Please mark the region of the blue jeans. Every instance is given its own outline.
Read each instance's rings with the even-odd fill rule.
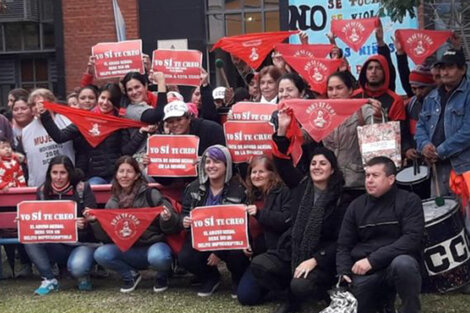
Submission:
[[[101,177],[97,176],[94,176],[88,179],[88,183],[91,185],[98,185],[109,184],[111,181],[111,179],[107,180]]]
[[[94,263],[94,259],[93,257],[95,249],[94,247],[84,246],[78,246],[73,249],[68,259],[67,266],[68,270],[74,278],[82,278],[88,276]]]
[[[148,247],[134,247],[123,253],[115,244],[106,244],[96,249],[94,256],[97,263],[106,268],[112,269],[120,274],[123,280],[129,280],[133,279],[133,271],[144,269],[151,267],[158,271],[160,275],[166,276],[171,268],[172,260],[172,254],[171,249],[165,242],[158,242]]]
[[[251,269],[252,268],[248,267],[241,279],[238,285],[237,292],[237,298],[241,305],[256,305],[261,303],[263,299],[269,291],[269,290],[260,285],[253,274]]]
[[[29,257],[33,264],[35,264],[42,277],[49,280],[54,278],[54,275],[52,271],[51,263],[57,263],[58,267],[62,269],[66,267],[67,260],[73,248],[74,247],[58,243],[46,243],[44,244],[25,244],[25,249]]]

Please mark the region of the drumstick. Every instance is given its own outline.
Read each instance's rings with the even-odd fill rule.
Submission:
[[[432,166],[434,182],[437,196],[435,199],[435,204],[439,207],[444,205],[445,203],[444,199],[441,196],[441,195],[438,182],[437,171],[435,163],[433,163]]]

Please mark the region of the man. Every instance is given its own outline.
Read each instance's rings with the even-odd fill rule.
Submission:
[[[396,167],[391,159],[384,157],[375,157],[368,162],[365,169],[366,175],[365,185],[367,193],[354,200],[348,208],[343,221],[338,239],[337,256],[337,272],[346,281],[352,284],[354,294],[358,301],[358,313],[377,312],[383,305],[383,299],[390,299],[394,288],[401,299],[403,313],[419,312],[420,308],[419,296],[421,285],[420,267],[417,260],[422,250],[421,246],[424,230],[424,217],[421,201],[417,195],[404,190],[398,189],[395,185]]]
[[[436,165],[436,173],[439,189],[441,195],[449,195],[449,176],[452,168],[458,175],[470,170],[470,84],[466,77],[466,62],[464,54],[461,50],[449,49],[435,65],[439,67],[441,79],[441,85],[429,93],[424,100],[416,131],[415,139],[417,143],[417,150],[424,156],[428,163]],[[431,192],[433,196],[437,195],[435,184],[431,184]]]

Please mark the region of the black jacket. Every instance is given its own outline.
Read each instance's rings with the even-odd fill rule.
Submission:
[[[204,151],[209,147],[213,145],[219,144],[225,146],[225,137],[224,132],[222,126],[217,123],[213,121],[202,119],[197,118],[191,120],[189,134],[198,136],[200,138],[199,145],[198,155],[201,156]]]
[[[40,116],[41,121],[44,127],[53,140],[58,143],[62,143],[70,140],[74,140],[74,145],[76,156],[76,167],[83,170],[87,179],[96,176],[102,177],[106,179],[113,178],[115,161],[122,155],[130,155],[134,154],[145,139],[147,135],[136,131],[131,139],[129,129],[118,130],[112,133],[97,146],[93,147],[89,144],[80,132],[78,128],[75,124],[71,124],[62,130],[58,128],[49,112],[46,112]]]
[[[345,210],[349,202],[341,195],[335,202],[331,203],[326,207],[318,246],[312,257],[316,258],[319,268],[333,273],[335,269],[336,244],[341,224]],[[274,161],[279,174],[285,183],[291,190],[293,200],[291,213],[292,219],[292,224],[294,224],[300,204],[306,188],[309,176],[305,176],[298,170],[294,167],[291,160],[274,157]],[[278,250],[284,259],[290,258],[291,250],[290,244],[291,236],[291,229],[284,233],[279,241]],[[285,140],[285,137],[272,136],[276,145],[280,141]],[[285,153],[284,149],[282,145],[278,145],[279,152]]]
[[[337,274],[349,274],[354,263],[363,258],[368,258],[372,268],[371,273],[387,267],[396,256],[405,254],[414,256],[418,259],[421,253],[424,230],[424,215],[421,201],[417,195],[394,186],[388,192],[379,198],[375,198],[367,194],[362,195],[353,201],[348,208],[343,221],[338,241],[337,264]]]
[[[292,223],[291,213],[294,200],[291,195],[290,189],[284,186],[281,186],[270,191],[266,197],[264,202],[264,206],[261,210],[257,210],[257,214],[254,216],[258,223],[262,226],[264,234],[264,245],[267,250],[271,250],[276,249],[279,239],[284,232],[288,230]],[[264,251],[255,251],[255,253],[260,253]]]

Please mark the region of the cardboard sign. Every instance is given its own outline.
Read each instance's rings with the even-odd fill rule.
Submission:
[[[232,106],[231,111],[232,112],[230,120],[239,121],[270,121],[273,112],[277,109],[277,105],[263,103],[245,102],[238,102]]]
[[[103,229],[118,247],[122,251],[124,252],[130,249],[143,233],[163,210],[163,206],[148,208],[139,208],[135,209],[131,208],[121,209],[96,209],[90,210],[89,214],[95,216]]]
[[[95,65],[95,77],[101,79],[107,78],[124,77],[128,72],[135,71],[144,74],[144,69],[142,55],[142,41],[140,40],[134,40],[111,43],[99,43],[92,47],[92,55],[96,58]]]
[[[155,135],[148,138],[147,145],[147,150],[150,160],[147,170],[147,174],[150,176],[169,177],[193,177],[197,176],[197,165],[199,141],[199,137],[192,135]]]
[[[202,53],[201,51],[195,50],[154,50],[152,60],[152,68],[154,72],[163,72],[165,77],[166,85],[177,85],[200,86],[201,82]]]
[[[30,243],[74,243],[78,241],[78,236],[76,224],[77,211],[76,202],[68,200],[62,200],[58,201],[26,201],[20,202],[17,206],[18,228],[18,237],[20,242],[25,244]]]
[[[249,247],[248,228],[248,219],[245,205],[219,205],[217,206],[197,207],[190,212],[190,216],[192,220],[191,232],[192,234],[192,244],[193,248],[199,251],[233,250],[245,249]]]
[[[368,99],[314,99],[310,100],[296,99],[284,101],[284,103],[293,109],[296,119],[300,122],[303,127],[315,141],[319,142],[333,131],[337,127],[358,110],[367,103]]]
[[[271,155],[272,151],[272,135],[274,132],[274,126],[265,121],[253,122],[249,122],[227,121],[224,125],[224,130],[227,148],[229,149],[234,163],[238,163],[249,162],[253,156],[262,155]]]

